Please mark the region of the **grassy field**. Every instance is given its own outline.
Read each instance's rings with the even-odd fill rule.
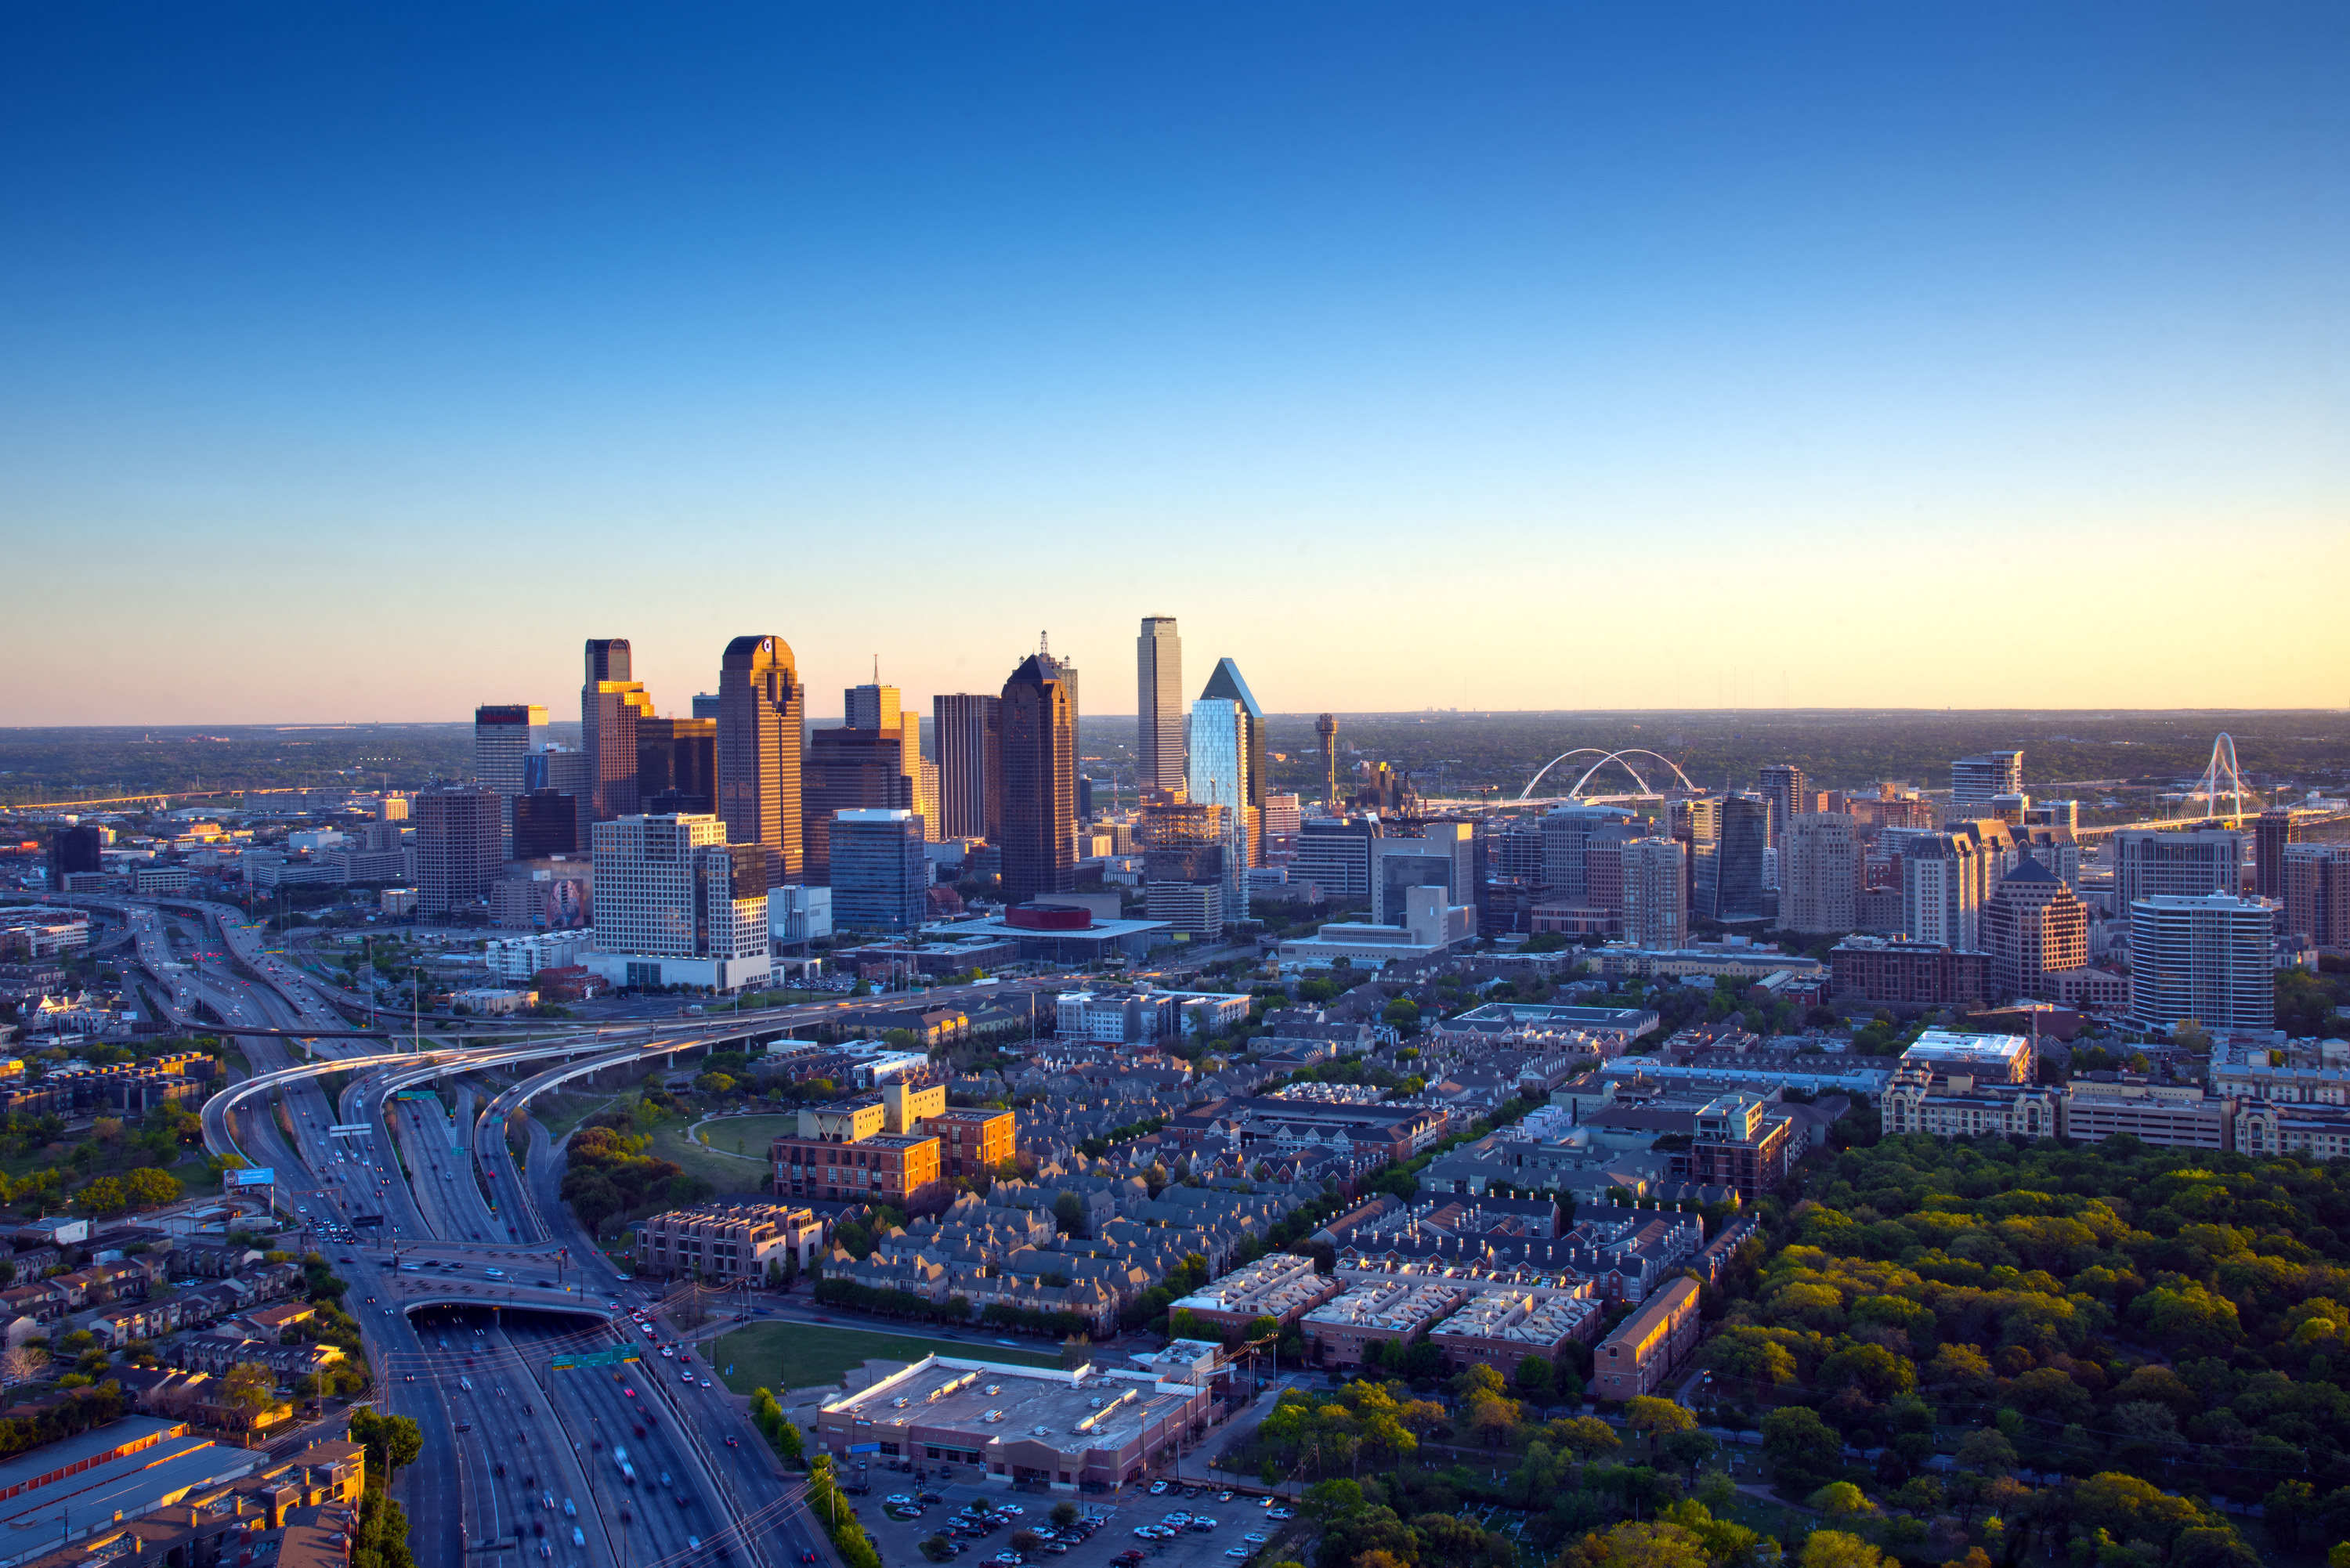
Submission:
[[[775,1137],[796,1131],[798,1124],[796,1114],[730,1116],[702,1125],[696,1136],[721,1153],[741,1153],[752,1158],[761,1158]]]
[[[1058,1354],[1011,1349],[978,1334],[961,1341],[910,1336],[803,1324],[763,1323],[724,1335],[709,1345],[705,1359],[723,1374],[730,1364],[733,1371],[723,1379],[734,1393],[746,1394],[762,1386],[778,1391],[837,1382],[841,1375],[869,1358],[910,1362],[931,1354],[970,1357],[1018,1366],[1058,1366]]]
[[[772,1179],[764,1157],[742,1158],[714,1151],[685,1137],[683,1124],[672,1120],[650,1129],[651,1143],[647,1152],[654,1157],[674,1162],[687,1173],[709,1179],[722,1193],[766,1189]]]

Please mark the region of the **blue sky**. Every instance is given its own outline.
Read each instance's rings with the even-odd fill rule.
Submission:
[[[20,590],[0,630],[5,723],[448,718],[486,700],[574,704],[582,638],[629,635],[658,701],[681,709],[736,632],[780,632],[827,712],[875,656],[910,696],[995,687],[1042,627],[1086,670],[1087,711],[1130,710],[1136,618],[1177,614],[1199,679],[1230,654],[1273,710],[1693,705],[2342,705],[2350,452],[2350,11],[2338,5],[1085,6],[602,7],[0,6],[0,524]]]

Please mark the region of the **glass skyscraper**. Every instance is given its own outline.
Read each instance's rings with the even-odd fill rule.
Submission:
[[[1042,654],[1027,658],[1005,682],[1000,700],[1000,730],[1002,893],[1006,904],[1018,905],[1045,894],[1072,891],[1075,884],[1074,826],[1075,731],[1070,697],[1054,668]]]
[[[770,634],[733,639],[723,655],[719,693],[717,815],[724,821],[729,843],[762,845],[768,852],[770,883],[797,883],[803,876],[802,743],[805,723],[805,689],[797,680],[793,651],[785,641]]]
[[[1204,697],[1193,702],[1189,722],[1187,795],[1191,804],[1223,806],[1223,879],[1225,916],[1231,921],[1248,919],[1248,863],[1247,807],[1250,791],[1247,714],[1240,702],[1229,699]]]

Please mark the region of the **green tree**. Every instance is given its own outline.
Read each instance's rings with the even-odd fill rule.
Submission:
[[[1887,1560],[1880,1550],[1866,1539],[1845,1532],[1823,1529],[1814,1532],[1804,1543],[1800,1554],[1800,1568],[1887,1568]]]
[[[1513,1380],[1518,1391],[1528,1399],[1539,1401],[1546,1399],[1553,1391],[1553,1369],[1550,1362],[1539,1355],[1528,1355],[1520,1363],[1513,1376]]]
[[[1685,1431],[1695,1428],[1696,1419],[1693,1412],[1671,1401],[1646,1396],[1638,1396],[1626,1403],[1627,1422],[1634,1430],[1653,1434]]]
[[[414,1419],[402,1416],[380,1416],[367,1407],[357,1407],[351,1411],[349,1426],[350,1440],[366,1448],[369,1482],[388,1486],[399,1469],[420,1458],[422,1447],[421,1428]]]
[[[1847,1481],[1835,1481],[1823,1487],[1812,1494],[1807,1501],[1808,1506],[1830,1519],[1837,1519],[1873,1512],[1873,1506],[1858,1487]]]
[[[1835,1477],[1841,1465],[1842,1443],[1838,1434],[1808,1407],[1794,1405],[1772,1411],[1762,1421],[1763,1448],[1775,1479],[1784,1492],[1804,1496]]]
[[[130,1171],[122,1179],[129,1201],[134,1207],[150,1208],[179,1200],[182,1194],[182,1187],[178,1179],[161,1168],[141,1168]]]

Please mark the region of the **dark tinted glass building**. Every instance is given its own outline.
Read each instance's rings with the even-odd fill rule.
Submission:
[[[812,886],[830,883],[833,874],[830,843],[836,813],[846,810],[911,810],[914,781],[902,773],[904,755],[899,731],[843,728],[812,731],[804,766],[803,880]]]
[[[514,798],[512,802],[515,859],[530,860],[579,853],[577,828],[577,803],[571,794],[543,788]]]
[[[101,850],[102,836],[99,827],[91,824],[80,824],[58,829],[51,837],[48,846],[48,864],[52,888],[62,887],[62,877],[70,874],[99,872],[102,868]]]
[[[1072,891],[1074,885],[1074,723],[1067,691],[1039,655],[1024,660],[1005,683],[1001,697],[1002,888],[1006,902],[1016,905],[1046,894]]]
[[[718,724],[716,719],[642,718],[636,722],[637,788],[643,809],[653,814],[708,815],[713,813],[716,786],[716,746]]]
[[[1001,698],[983,694],[941,694],[933,698],[934,740],[937,754],[941,837],[997,839],[1002,819]]]

